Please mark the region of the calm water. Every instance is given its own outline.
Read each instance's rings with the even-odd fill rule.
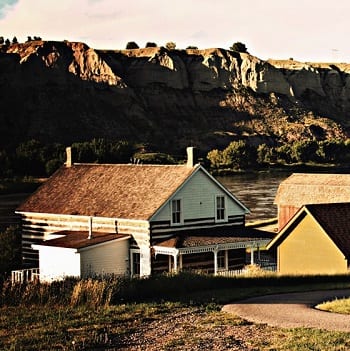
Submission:
[[[241,201],[244,205],[250,209],[251,214],[246,217],[247,221],[267,219],[277,216],[277,208],[274,204],[274,201],[278,187],[281,181],[288,177],[291,173],[260,173],[258,174],[240,174],[229,176],[221,176],[215,177],[223,184],[234,194],[237,199]]]

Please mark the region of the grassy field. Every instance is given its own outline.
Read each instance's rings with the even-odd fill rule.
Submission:
[[[318,309],[325,311],[336,313],[346,314],[350,314],[350,299],[348,298],[344,298],[342,299],[338,299],[331,301],[327,301],[317,306]]]
[[[273,293],[350,287],[349,276],[321,277],[282,277],[273,276],[261,278],[217,278],[184,274],[185,275],[160,277],[129,282],[117,280],[94,280],[80,281],[70,280],[50,285],[43,284],[15,285],[6,282],[1,290],[0,333],[0,350],[175,350],[350,350],[350,333],[330,332],[304,328],[288,329],[273,328],[265,325],[255,325],[233,315],[221,312],[221,305],[245,297]]]

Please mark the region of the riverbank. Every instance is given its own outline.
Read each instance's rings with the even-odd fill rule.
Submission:
[[[245,169],[236,170],[232,169],[210,169],[210,172],[215,176],[232,176],[245,174],[278,173],[350,173],[350,168],[349,164],[327,164],[305,163],[296,163],[292,164],[285,164],[287,165],[278,164],[274,165],[272,164],[265,167],[260,167],[252,169],[251,168]]]

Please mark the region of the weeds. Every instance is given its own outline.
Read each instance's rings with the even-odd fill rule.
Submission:
[[[346,350],[350,345],[349,333],[320,332],[304,328],[289,330],[256,326],[235,316],[220,312],[220,303],[254,295],[284,291],[308,290],[349,286],[349,276],[303,277],[270,277],[228,278],[189,274],[180,274],[176,276],[163,276],[132,280],[117,277],[84,280],[68,279],[50,284],[36,282],[29,284],[13,284],[7,281],[0,288],[1,299],[0,318],[0,350],[76,350],[118,347],[133,337],[140,337],[151,325],[155,332],[159,329],[167,338],[159,349],[180,348],[184,345],[202,345],[204,349],[213,343],[225,342],[228,348],[241,342],[234,337],[237,329],[250,335],[251,329],[263,335],[259,339],[255,333],[251,343],[257,350]],[[170,332],[163,328],[166,324]]]

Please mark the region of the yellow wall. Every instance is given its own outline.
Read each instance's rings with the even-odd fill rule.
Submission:
[[[306,216],[278,247],[278,268],[280,273],[285,274],[328,274],[343,273],[347,272],[347,261],[342,253],[328,236],[322,230],[313,218],[308,213]]]

